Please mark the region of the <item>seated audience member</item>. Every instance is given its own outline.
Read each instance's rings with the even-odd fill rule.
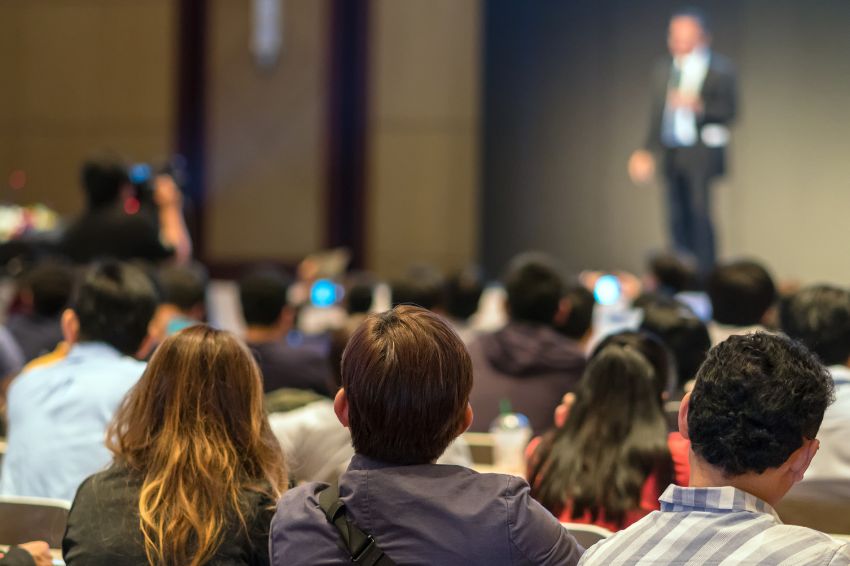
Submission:
[[[645,301],[641,308],[643,312],[643,318],[640,328],[657,336],[662,340],[672,353],[675,364],[675,385],[672,392],[675,399],[680,399],[687,384],[693,380],[699,368],[705,359],[711,346],[711,341],[707,327],[688,307],[673,299],[660,297]]]
[[[482,565],[491,566],[513,564],[560,565],[576,564],[582,549],[553,516],[529,496],[528,484],[518,478],[497,474],[479,474],[467,468],[433,464],[451,442],[467,428],[473,416],[468,400],[473,378],[470,359],[462,342],[442,317],[420,308],[404,305],[383,313],[371,315],[352,335],[342,359],[342,388],[335,398],[335,410],[340,422],[350,429],[356,455],[338,483],[339,496],[330,491],[330,500],[343,504],[342,516],[375,540],[365,560],[372,565],[378,548],[396,564]],[[271,562],[278,565],[348,564],[354,551],[345,551],[340,534],[319,505],[324,491],[335,487],[311,482],[291,490],[280,500],[271,528]]]
[[[707,290],[712,306],[713,320],[709,325],[709,331],[713,345],[720,343],[730,336],[750,333],[765,330],[765,325],[777,297],[776,287],[770,275],[764,267],[756,262],[743,260],[717,266],[709,277]]]
[[[575,394],[575,399],[562,426],[544,437],[534,454],[529,482],[532,486],[532,495],[563,522],[591,523],[615,531],[628,526],[658,507],[658,497],[673,479],[673,467],[667,443],[667,425],[660,404],[655,369],[639,351],[629,346],[611,344],[605,346],[592,358]]]
[[[644,278],[643,285],[645,291],[658,294],[667,297],[673,297],[680,293],[690,291],[696,287],[697,279],[697,273],[694,265],[675,253],[666,252],[653,255],[648,261],[648,272]]]
[[[404,304],[414,305],[443,314],[445,310],[444,298],[444,279],[437,269],[427,265],[418,265],[410,268],[405,278],[393,282],[391,285],[392,307]]]
[[[294,325],[295,312],[287,303],[289,280],[280,272],[271,268],[262,268],[250,272],[239,281],[240,300],[246,325],[245,339],[257,358],[263,376],[264,390],[267,394],[282,388],[308,390],[326,396],[330,394],[331,375],[327,359],[312,349],[289,345],[287,338]]]
[[[480,298],[484,290],[484,286],[477,270],[473,268],[468,268],[454,275],[447,280],[444,287],[445,293],[445,308],[446,314],[454,329],[465,343],[469,343],[477,337],[478,333],[470,324],[471,317],[478,311]]]
[[[111,467],[88,478],[79,488],[70,513],[62,550],[66,564],[104,565],[151,564],[198,566],[205,564],[268,565],[268,531],[275,503],[288,484],[283,455],[268,426],[263,406],[261,376],[251,353],[231,334],[198,324],[171,337],[158,347],[137,386],[133,389],[110,427],[107,444],[114,457]]]
[[[699,372],[693,392],[684,398],[679,419],[681,433],[691,439],[691,487],[670,486],[660,499],[662,508],[593,547],[583,556],[582,565],[620,566],[645,564],[660,565],[745,564],[844,565],[850,563],[848,544],[807,528],[783,525],[773,508],[796,482],[800,481],[818,449],[816,437],[825,410],[832,398],[832,381],[827,371],[805,347],[782,336],[757,333],[731,337],[713,349]]]
[[[343,298],[343,303],[347,315],[345,323],[343,326],[345,335],[348,336],[361,324],[372,310],[375,285],[373,281],[364,277],[354,279],[350,282]]]
[[[139,197],[130,181],[126,165],[112,155],[86,161],[82,166],[81,179],[86,198],[86,211],[68,227],[63,235],[60,247],[67,256],[77,263],[86,263],[96,259],[111,258],[120,260],[141,259],[151,261],[173,258],[179,262],[187,261],[191,255],[191,242],[185,225],[182,208],[182,193],[169,175],[157,175],[153,181],[153,199],[157,213],[151,216],[140,211]]]
[[[104,444],[106,427],[128,391],[138,380],[144,369],[144,363],[132,358],[146,355],[148,347],[147,332],[157,301],[155,288],[145,274],[134,266],[110,261],[92,266],[83,279],[70,308],[63,313],[62,324],[65,341],[71,346],[65,359],[24,372],[12,382],[8,395],[8,446],[2,465],[0,491],[6,495],[33,496],[71,500],[79,484],[89,475],[109,464],[109,453]]]
[[[505,281],[510,322],[503,328],[493,333],[481,336],[469,346],[475,377],[471,400],[478,416],[473,426],[474,431],[486,431],[499,413],[500,402],[509,400],[514,411],[527,416],[534,431],[539,433],[548,428],[553,411],[564,394],[574,389],[584,370],[585,356],[581,346],[575,341],[559,333],[555,328],[563,312],[560,307],[564,292],[564,285],[561,276],[548,257],[537,254],[524,254],[511,261]]]
[[[582,285],[573,285],[567,289],[562,302],[563,307],[566,311],[563,319],[557,321],[556,328],[560,333],[580,344],[583,349],[589,344],[593,331],[593,320],[595,304],[595,299],[593,293]]]
[[[206,317],[206,291],[208,280],[207,270],[199,263],[184,266],[172,265],[163,267],[157,274],[161,300],[153,320],[153,333],[159,342],[185,328],[204,322]]]
[[[60,318],[70,299],[73,286],[73,272],[70,267],[56,261],[49,261],[35,266],[22,276],[19,293],[23,309],[22,312],[11,315],[6,325],[20,347],[26,362],[53,351],[62,339],[62,332]]]
[[[13,546],[4,552],[0,552],[0,566],[50,566],[54,564],[48,544],[43,541],[35,541]]]
[[[323,398],[289,411],[272,413],[269,417],[272,430],[279,441],[286,455],[291,479],[295,482],[318,481],[333,483],[345,472],[354,454],[349,430],[341,425],[335,413],[333,400]],[[341,386],[341,357],[352,331],[341,329],[331,335],[330,362],[335,383],[335,394]],[[451,464],[471,467],[472,461],[469,447],[462,436],[455,439],[437,461],[438,464]]]
[[[812,350],[828,368],[834,382],[836,402],[827,409],[818,436],[820,447],[817,457],[809,467],[803,480],[792,489],[791,494],[796,499],[825,499],[850,503],[850,401],[850,316],[850,291],[828,286],[818,285],[803,289],[787,300],[780,309],[781,329],[790,337],[800,341]]]

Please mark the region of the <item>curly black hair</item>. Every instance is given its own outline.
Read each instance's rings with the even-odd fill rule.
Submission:
[[[697,377],[688,412],[688,427],[693,449],[697,455],[729,476],[738,476],[749,472],[760,473],[783,464],[802,444],[804,438],[815,439],[825,410],[834,399],[833,382],[827,370],[805,346],[786,337],[764,333],[731,337],[711,350]]]

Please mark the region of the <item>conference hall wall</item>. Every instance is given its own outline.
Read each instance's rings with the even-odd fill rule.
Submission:
[[[570,269],[640,269],[648,251],[665,245],[664,201],[660,186],[635,188],[627,178],[625,163],[629,155],[645,138],[649,104],[649,73],[654,61],[664,55],[667,17],[681,3],[664,0],[583,0],[568,2],[493,0],[485,4],[485,75],[483,87],[482,192],[481,256],[490,273],[497,273],[511,255],[529,247],[556,253]],[[740,114],[730,149],[730,172],[714,193],[720,250],[723,257],[752,256],[763,258],[779,276],[809,281],[822,280],[850,283],[850,266],[843,253],[850,236],[850,135],[850,3],[845,0],[716,0],[700,3],[713,20],[715,50],[732,58],[738,67]]]

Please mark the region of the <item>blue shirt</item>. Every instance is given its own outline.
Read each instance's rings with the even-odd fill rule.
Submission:
[[[591,547],[582,558],[580,565],[622,566],[627,565],[758,565],[817,566],[850,565],[850,551],[846,542],[840,542],[822,533],[804,527],[784,525],[770,505],[750,494],[732,487],[690,488],[670,486],[660,498],[661,510],[652,513],[626,529]]]
[[[397,564],[455,566],[499,566],[503,565],[570,566],[577,563],[582,550],[552,514],[530,497],[528,484],[520,478],[498,474],[483,474],[458,466],[432,464],[403,466],[387,465],[356,454],[339,482],[340,495],[346,506],[348,517],[374,538],[382,550]],[[340,535],[327,520],[318,503],[318,493],[327,484],[309,483],[290,490],[280,500],[271,526],[270,543],[270,562],[276,566],[324,566],[350,564],[350,558],[340,547]]]
[[[144,363],[123,355],[109,345],[102,343],[82,343],[73,346],[66,358],[48,366],[38,367],[22,374],[12,383],[8,395],[8,443],[0,478],[0,492],[5,495],[30,496],[72,500],[78,487],[86,477],[106,467],[112,458],[104,443],[106,428],[130,388],[137,382],[145,368]]]

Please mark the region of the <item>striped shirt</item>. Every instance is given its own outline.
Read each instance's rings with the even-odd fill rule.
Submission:
[[[660,498],[661,510],[653,512],[628,528],[593,546],[582,557],[579,566],[672,565],[756,565],[785,566],[850,565],[850,546],[821,533],[804,527],[784,525],[770,505],[750,494],[732,487],[686,488],[671,485]]]

